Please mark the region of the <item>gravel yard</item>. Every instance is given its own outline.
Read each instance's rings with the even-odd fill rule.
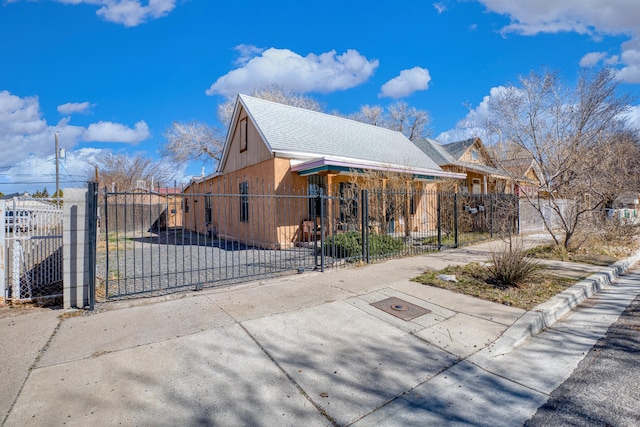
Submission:
[[[98,299],[114,298],[145,293],[160,293],[187,288],[197,289],[244,281],[257,277],[270,277],[289,272],[314,269],[315,263],[313,247],[295,247],[290,249],[272,250],[249,246],[237,242],[186,235],[182,239],[179,232],[117,240],[109,243],[108,260],[106,250],[98,250],[97,275],[99,279]]]

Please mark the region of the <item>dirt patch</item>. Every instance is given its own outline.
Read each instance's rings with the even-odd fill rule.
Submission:
[[[450,266],[442,270],[430,270],[412,280],[423,284],[438,287],[490,301],[529,310],[542,303],[576,283],[579,280],[560,277],[549,274],[543,270],[533,276],[525,283],[515,286],[504,286],[493,281],[487,266],[477,263],[472,263],[462,266]],[[439,280],[438,275],[455,275],[456,281]]]

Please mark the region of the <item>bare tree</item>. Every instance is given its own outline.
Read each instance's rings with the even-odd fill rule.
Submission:
[[[362,106],[359,112],[349,116],[353,120],[398,131],[402,133],[411,140],[418,138],[428,137],[430,133],[428,126],[430,122],[430,116],[428,112],[423,110],[419,110],[410,106],[405,101],[397,101],[389,106],[386,112],[383,107],[366,105]]]
[[[224,145],[225,134],[220,128],[211,126],[201,122],[194,121],[186,123],[175,122],[165,131],[164,135],[166,142],[161,148],[161,152],[164,157],[168,158],[177,163],[185,163],[192,160],[219,161]]]
[[[535,194],[523,193],[527,200],[539,213],[547,230],[556,242],[569,249],[580,227],[594,211],[605,207],[612,197],[629,188],[632,183],[624,179],[620,180],[615,184],[606,178],[614,173],[613,168],[620,164],[621,142],[629,140],[620,137],[628,131],[622,119],[632,100],[627,94],[618,95],[618,81],[614,72],[609,70],[583,72],[575,88],[564,86],[557,73],[546,71],[541,74],[534,72],[519,79],[519,86],[509,86],[492,98],[489,105],[490,111],[489,128],[498,132],[500,142],[493,152],[502,154],[502,161],[513,161],[512,156],[528,155],[537,165],[542,174],[542,180]],[[542,213],[547,205],[554,213],[553,218]],[[562,229],[563,236],[560,240],[555,233],[557,225]]]
[[[384,120],[384,109],[380,106],[362,105],[360,111],[351,116],[351,118],[358,121],[376,126],[386,127]]]
[[[155,187],[162,182],[167,183],[173,181],[175,174],[175,167],[165,161],[158,161],[140,154],[136,154],[132,156],[124,154],[112,154],[111,153],[97,159],[90,169],[86,171],[91,180],[95,178],[95,168],[97,168],[98,176],[98,184],[100,189],[106,188],[110,191],[114,189],[122,191],[128,191],[136,188],[140,182],[144,182],[144,189],[150,189],[153,182]]]
[[[343,195],[345,200],[357,200],[361,190],[367,190],[369,195],[369,215],[379,224],[378,231],[383,233],[389,228],[390,222],[395,220],[404,224],[404,232],[406,237],[410,237],[410,215],[409,208],[412,191],[416,189],[416,183],[412,174],[398,172],[390,170],[380,170],[370,169],[351,175],[350,184]],[[354,214],[354,210],[346,203],[343,207],[342,216],[347,217]],[[357,212],[355,217],[347,220],[358,224]]]

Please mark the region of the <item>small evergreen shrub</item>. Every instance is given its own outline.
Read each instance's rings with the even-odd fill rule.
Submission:
[[[323,243],[323,250],[325,255],[340,258],[357,258],[362,256],[362,234],[359,232],[349,232],[332,235],[326,238]],[[375,256],[386,255],[396,253],[403,249],[404,244],[402,239],[385,235],[369,234],[369,256]]]

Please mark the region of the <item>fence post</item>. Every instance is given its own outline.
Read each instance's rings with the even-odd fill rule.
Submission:
[[[369,232],[368,209],[368,190],[364,189],[361,192],[361,205],[362,207],[361,212],[362,246],[362,259],[366,264],[370,263],[369,252]]]
[[[457,193],[454,193],[453,209],[454,211],[454,248],[458,248],[459,244],[458,227],[458,210],[457,206],[458,202],[457,197]]]
[[[437,236],[438,250],[442,250],[442,230],[441,203],[441,197],[442,195],[439,191],[437,194]]]
[[[320,244],[321,272],[324,272],[325,265],[325,261],[324,240],[325,229],[324,218],[324,204],[325,198],[322,188],[320,188],[318,198],[320,206]]]
[[[104,216],[103,223],[101,223],[101,227],[104,227],[105,243],[105,299],[107,299],[109,295],[109,256],[109,232],[108,199],[108,193],[106,185],[104,188]]]
[[[520,208],[520,199],[516,196],[514,195],[516,207],[516,212],[517,218],[516,222],[517,230],[517,234],[519,235],[521,231],[521,227]]]
[[[87,222],[88,266],[89,273],[88,280],[88,286],[89,310],[94,310],[95,304],[96,288],[96,256],[97,234],[97,225],[98,205],[97,201],[98,193],[98,182],[88,182],[87,207]]]
[[[6,262],[6,231],[5,227],[6,221],[6,203],[4,200],[0,200],[0,270],[0,307],[4,307],[7,296],[5,284],[7,267]]]
[[[316,229],[316,223],[317,217],[316,208],[318,204],[319,196],[308,193],[308,202],[311,206],[311,212],[312,227],[310,231],[310,241],[313,243],[314,263],[316,270],[318,266],[318,245]],[[319,249],[323,252],[323,247]],[[323,269],[323,266],[320,267]],[[322,244],[322,238],[321,241]]]
[[[494,203],[493,196],[491,193],[489,196],[489,205],[490,225],[490,238],[493,238],[494,222],[494,214],[493,209]]]

